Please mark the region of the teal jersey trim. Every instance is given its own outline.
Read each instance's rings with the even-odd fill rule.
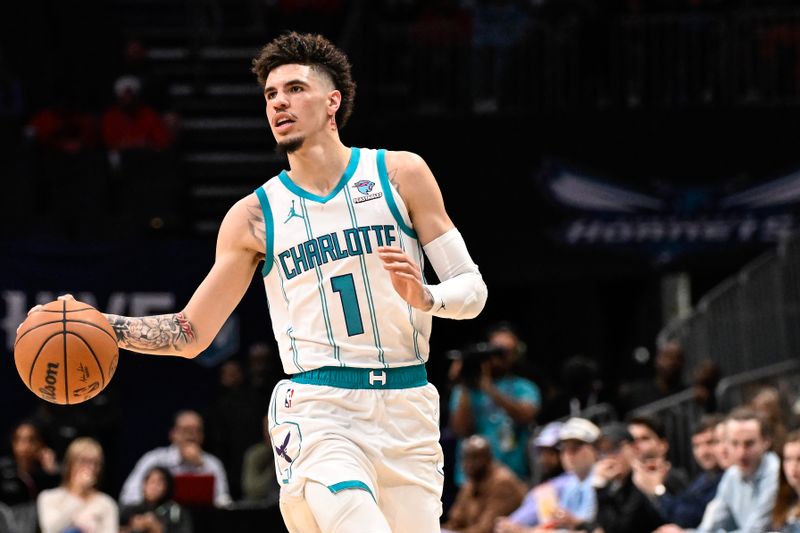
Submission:
[[[375,345],[378,352],[378,357],[381,363],[386,367],[389,365],[385,362],[385,351],[382,346],[376,313],[376,309],[374,304],[371,287],[364,254],[358,256],[366,294]],[[345,189],[345,194],[346,202],[354,229],[358,227],[358,222],[351,196],[349,190]]]
[[[262,277],[266,277],[269,273],[272,267],[273,261],[272,262],[274,243],[274,227],[271,209],[266,193],[262,186],[255,190],[257,196],[264,216],[266,240],[265,247],[266,245],[265,263],[262,269]]]
[[[334,484],[327,487],[331,493],[335,494],[343,490],[352,489],[358,489],[366,491],[375,499],[374,495],[367,484],[358,480],[352,480],[348,481],[345,481]]]
[[[328,340],[333,350],[335,359],[343,366],[345,365],[341,360],[340,348],[335,341],[333,333],[325,289],[323,285],[323,276],[318,263],[315,263],[314,268],[318,282],[318,286],[323,314],[323,318],[325,323]],[[309,215],[306,204],[306,200],[301,197],[300,200],[301,209],[303,213],[303,218],[306,229],[308,239],[313,239],[313,231],[310,224]]]
[[[327,386],[345,389],[403,389],[427,386],[427,371],[423,364],[409,366],[386,368],[367,368],[327,366],[292,375],[290,381],[302,384],[310,385]]]
[[[399,228],[410,237],[417,239],[417,236],[414,230],[406,225],[401,215],[393,194],[386,167],[385,156],[385,150],[381,149],[377,151],[377,164],[380,182],[385,194],[384,194],[389,208],[396,221]]]
[[[306,191],[293,182],[285,170],[281,171],[279,178],[285,187],[301,198],[320,203],[326,203],[334,197],[341,191],[357,169],[360,157],[360,149],[352,146],[350,159],[345,171],[340,180],[334,189],[324,197],[313,194]]]

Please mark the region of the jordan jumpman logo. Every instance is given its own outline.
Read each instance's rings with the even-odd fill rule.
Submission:
[[[292,205],[290,209],[287,217],[284,223],[284,224],[288,222],[291,218],[296,217],[303,219],[305,217],[302,215],[297,213],[294,206],[295,202],[296,201],[292,200]]]

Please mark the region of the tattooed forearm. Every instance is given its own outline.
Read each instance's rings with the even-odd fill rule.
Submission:
[[[172,314],[143,317],[127,317],[116,315],[106,315],[116,335],[119,346],[135,351],[164,353],[172,351],[179,351],[195,341],[196,337],[192,325],[183,313]]]

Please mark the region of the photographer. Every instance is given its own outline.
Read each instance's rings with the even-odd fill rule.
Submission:
[[[508,466],[522,479],[528,479],[529,472],[526,448],[530,433],[530,426],[539,411],[541,396],[538,388],[532,381],[510,374],[511,367],[520,353],[520,341],[510,326],[503,324],[490,330],[488,343],[482,343],[448,354],[453,360],[450,371],[450,378],[456,383],[450,399],[450,427],[459,438],[458,451],[461,445],[461,439],[473,434],[479,434],[489,441],[497,459]],[[456,453],[455,483],[460,486],[465,480],[460,460],[460,453]]]

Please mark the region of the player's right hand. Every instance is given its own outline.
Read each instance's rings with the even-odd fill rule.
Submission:
[[[38,304],[33,307],[27,312],[27,317],[34,313],[43,310],[43,304]],[[66,294],[58,297],[57,300],[76,300],[71,294]],[[21,324],[16,328],[17,334],[22,324]]]

